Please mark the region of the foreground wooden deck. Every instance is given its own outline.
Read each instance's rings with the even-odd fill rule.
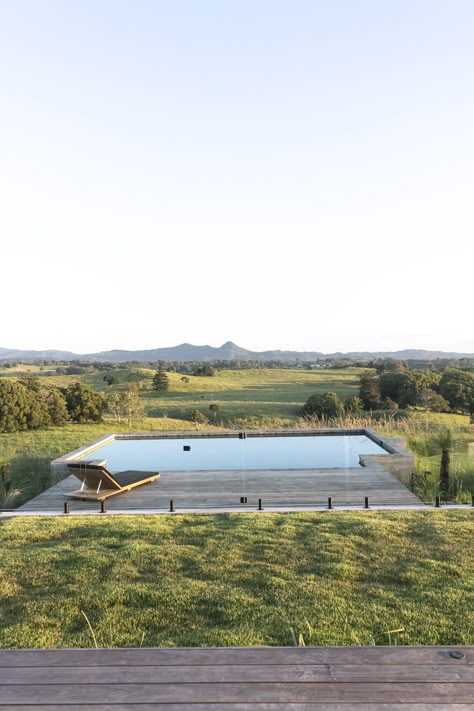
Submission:
[[[240,496],[247,496],[248,504],[256,508],[260,497],[264,506],[282,507],[295,506],[327,506],[328,497],[332,497],[334,506],[363,506],[365,496],[373,506],[407,506],[420,504],[419,500],[397,479],[380,465],[345,469],[281,470],[170,472],[161,472],[160,479],[114,497],[107,501],[107,510],[147,510],[168,509],[170,499],[174,500],[177,509],[201,509],[212,508],[233,509],[240,504]],[[70,476],[25,504],[19,510],[57,513],[63,510],[65,495],[79,487],[77,477]],[[98,503],[74,500],[69,503],[71,511],[97,510]]]
[[[328,648],[248,648],[61,650],[0,651],[0,709],[68,711],[178,711],[189,709],[196,711],[310,711],[345,709],[397,711],[407,710],[450,709],[460,711],[474,708],[474,648],[404,647],[339,647]]]

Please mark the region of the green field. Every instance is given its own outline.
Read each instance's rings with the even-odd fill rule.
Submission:
[[[88,617],[98,646],[291,645],[297,643],[331,645],[394,644],[474,644],[474,560],[472,553],[474,514],[470,508],[462,511],[254,514],[183,516],[20,518],[0,521],[0,647],[29,647],[94,646],[94,640],[83,613]]]
[[[279,418],[296,418],[301,415],[301,410],[308,397],[317,392],[336,391],[342,399],[357,394],[360,369],[350,368],[342,370],[329,370],[321,372],[300,370],[272,369],[233,371],[220,371],[213,377],[190,376],[190,382],[183,385],[180,375],[170,374],[170,390],[165,393],[156,393],[148,390],[144,395],[148,414],[155,416],[183,417],[191,410],[198,408],[209,416],[209,404],[214,403],[219,406],[218,420],[229,420],[252,417]]]
[[[357,394],[361,368],[350,368],[335,370],[329,369],[324,371],[293,369],[220,370],[213,377],[187,376],[189,383],[183,383],[181,374],[169,373],[170,387],[169,392],[157,393],[151,389],[154,370],[143,368],[127,368],[116,370],[112,373],[119,381],[118,385],[110,387],[105,384],[103,370],[83,375],[50,375],[48,370],[39,371],[38,366],[20,366],[3,372],[3,377],[16,377],[22,372],[28,372],[44,379],[45,383],[64,387],[73,382],[82,381],[105,393],[114,391],[130,379],[139,382],[147,416],[190,419],[190,412],[195,409],[201,410],[210,418],[209,404],[214,403],[219,405],[219,420],[253,417],[284,418],[297,418],[301,413],[301,409],[309,396],[317,392],[336,391],[342,399]]]

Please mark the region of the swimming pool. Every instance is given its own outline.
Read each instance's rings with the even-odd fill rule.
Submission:
[[[349,468],[360,466],[359,456],[371,454],[386,455],[387,451],[364,434],[330,435],[277,435],[267,436],[247,434],[245,438],[237,436],[193,436],[188,434],[182,437],[132,438],[116,438],[94,449],[93,453],[87,451],[77,459],[107,459],[107,467],[112,473],[127,470],[150,471],[202,471]]]

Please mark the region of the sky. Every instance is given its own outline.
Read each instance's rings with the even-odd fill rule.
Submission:
[[[142,349],[186,343],[220,345],[229,339],[251,350],[281,349],[335,351],[423,348],[474,352],[473,304],[474,180],[474,5],[472,0],[185,0],[0,0],[0,346],[11,348],[56,348],[88,353],[115,348]]]

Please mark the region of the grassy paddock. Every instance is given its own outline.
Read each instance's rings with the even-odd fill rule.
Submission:
[[[212,419],[208,408],[211,403],[219,405],[218,420],[227,423],[238,418],[294,418],[299,416],[305,402],[312,394],[319,392],[336,391],[342,399],[357,394],[361,369],[347,367],[347,369],[320,371],[277,369],[262,369],[237,371],[223,370],[218,372],[212,377],[189,376],[189,383],[183,383],[179,374],[170,374],[170,388],[168,392],[158,393],[151,390],[143,391],[142,394],[148,415],[155,416],[187,417],[193,409],[199,409]]]
[[[21,518],[0,521],[0,648],[94,646],[93,638],[82,613],[87,615],[99,646],[286,645],[297,643],[331,645],[394,644],[474,644],[474,563],[471,547],[474,530],[473,510],[458,511],[200,515],[202,516]]]

